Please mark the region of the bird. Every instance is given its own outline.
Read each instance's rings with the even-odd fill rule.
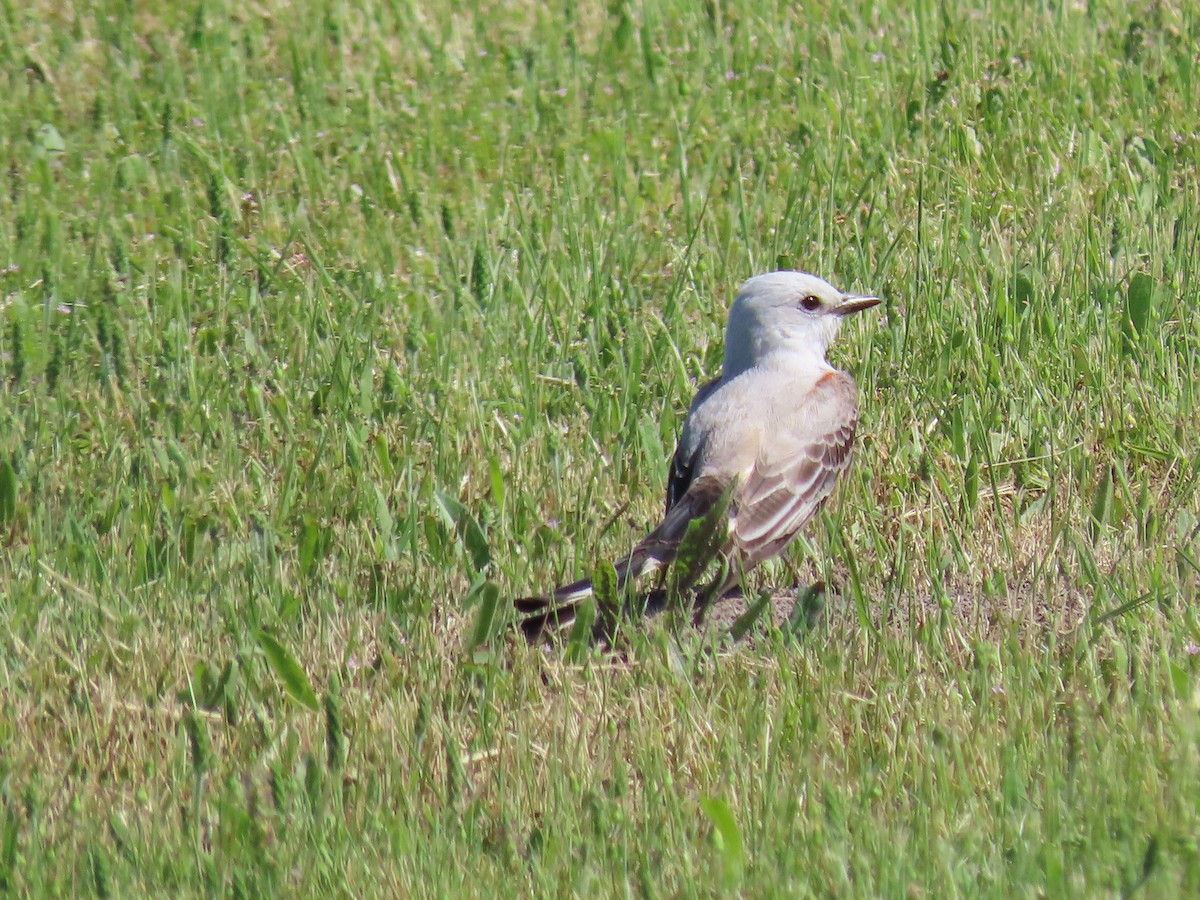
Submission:
[[[667,593],[662,577],[676,556],[691,524],[707,516],[720,517],[709,563],[717,563],[711,582],[693,595],[695,621],[700,621],[706,605],[737,587],[746,573],[759,564],[780,554],[823,506],[850,463],[858,424],[857,386],[852,376],[829,365],[825,354],[845,318],[880,304],[873,295],[844,293],[820,277],[800,271],[776,271],[750,277],[742,285],[728,313],[721,374],[698,389],[687,413],[671,463],[663,519],[625,556],[613,563],[622,596],[627,584],[660,573],[658,584],[640,594],[641,603],[626,604],[626,612],[657,611],[665,605]],[[515,623],[532,643],[569,624],[594,591],[590,578],[556,588],[550,595],[515,599]],[[591,639],[608,641],[614,626],[611,616],[597,616]]]

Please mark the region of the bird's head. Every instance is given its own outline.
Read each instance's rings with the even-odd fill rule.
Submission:
[[[843,293],[819,277],[796,271],[778,271],[752,277],[744,283],[729,313],[725,352],[725,373],[729,375],[758,364],[771,354],[782,353],[823,362],[826,350],[845,316],[873,307],[881,301],[877,297]]]

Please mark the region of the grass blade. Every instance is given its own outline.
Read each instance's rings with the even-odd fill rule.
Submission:
[[[727,887],[733,887],[741,880],[745,863],[745,852],[741,834],[733,815],[727,804],[720,798],[702,797],[700,803],[702,809],[714,827],[714,838],[721,857]]]
[[[304,706],[314,711],[319,709],[319,701],[304,670],[290,651],[270,633],[260,630],[256,635],[257,642],[266,657],[270,667],[282,683],[287,694]]]
[[[738,617],[730,628],[730,635],[734,641],[740,640],[747,634],[754,624],[769,607],[771,603],[771,595],[769,591],[762,591],[756,601],[743,613]]]
[[[479,600],[480,608],[476,617],[471,639],[471,647],[477,647],[491,640],[498,631],[500,624],[498,615],[500,592],[498,585],[490,581],[484,581],[477,593]]]
[[[15,519],[17,500],[17,480],[15,472],[11,464],[7,459],[0,463],[0,525],[7,525]]]

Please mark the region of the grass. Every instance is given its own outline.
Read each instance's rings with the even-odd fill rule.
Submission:
[[[1198,425],[1200,166],[1195,55],[1200,22],[1186,3],[937,5],[616,3],[572,11],[535,4],[214,3],[0,4],[0,622],[0,889],[16,894],[832,895],[1188,895],[1200,888]],[[859,380],[864,414],[856,466],[806,541],[753,585],[785,593],[820,576],[838,587],[817,627],[798,634],[762,627],[743,645],[648,627],[622,664],[595,653],[576,663],[495,638],[484,615],[510,597],[580,575],[654,523],[679,422],[697,382],[719,368],[723,314],[743,277],[779,266],[798,266],[886,300],[846,331],[834,354]]]

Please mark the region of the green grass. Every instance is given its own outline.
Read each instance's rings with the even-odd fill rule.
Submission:
[[[616,3],[569,12],[537,4],[229,3],[8,3],[0,14],[0,891],[14,894],[705,895],[1015,896],[1186,895],[1200,891],[1200,527],[1197,386],[1200,345],[1199,19],[1187,4],[839,4]],[[767,567],[752,586],[784,592],[821,576],[839,587],[818,627],[796,636],[762,628],[742,646],[650,627],[620,663],[595,653],[578,664],[497,639],[471,647],[481,610],[586,572],[654,524],[679,422],[697,382],[719,368],[724,312],[742,278],[780,266],[804,268],[886,300],[846,330],[833,355],[859,379],[863,413],[858,459],[833,505],[783,564]]]

